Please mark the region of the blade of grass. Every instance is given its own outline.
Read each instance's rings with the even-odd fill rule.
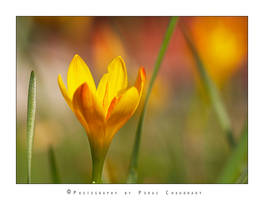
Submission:
[[[27,183],[31,183],[31,169],[32,155],[32,151],[34,135],[35,120],[36,106],[36,78],[34,72],[35,71],[32,71],[30,77],[28,93],[28,97],[27,124],[27,162],[28,166],[27,170],[28,172]]]
[[[58,169],[56,163],[55,154],[53,149],[52,146],[50,146],[48,152],[49,163],[51,172],[52,182],[56,184],[60,183],[60,180],[58,174]]]
[[[244,126],[243,131],[238,144],[236,146],[226,164],[217,181],[217,183],[235,183],[241,172],[241,170],[243,174],[243,172],[241,169],[245,161],[247,161],[248,147],[248,123],[246,122]],[[247,174],[243,179],[243,180],[247,179]],[[247,167],[246,169],[246,175],[247,173]]]
[[[248,168],[246,167],[245,166],[241,174],[237,180],[236,183],[244,184],[248,183]]]
[[[145,100],[144,104],[143,109],[140,116],[136,132],[136,135],[131,158],[129,172],[128,176],[127,183],[136,183],[137,181],[137,172],[138,158],[140,142],[142,131],[144,119],[145,114],[148,102],[154,82],[156,78],[162,62],[166,51],[173,32],[176,24],[178,20],[178,17],[171,17],[165,36],[158,55],[150,81]]]
[[[229,144],[232,149],[235,145],[235,142],[232,131],[229,117],[223,103],[221,99],[217,88],[214,83],[209,76],[206,71],[202,61],[194,45],[190,36],[186,30],[185,27],[181,26],[183,34],[188,45],[192,53],[196,63],[196,65],[202,81],[209,96],[211,102],[218,118],[220,124],[222,128],[226,134],[227,140]]]

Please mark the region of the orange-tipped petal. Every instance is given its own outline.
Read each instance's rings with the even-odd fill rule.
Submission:
[[[143,67],[140,67],[138,73],[137,79],[135,83],[135,87],[136,87],[139,93],[140,99],[142,95],[142,94],[146,79],[146,75],[145,71]]]

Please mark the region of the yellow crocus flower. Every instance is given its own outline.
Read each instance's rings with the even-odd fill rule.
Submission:
[[[68,90],[65,86],[59,73],[58,82],[62,94],[67,103],[85,129],[90,143],[93,165],[93,182],[100,183],[104,160],[108,149],[113,137],[122,126],[128,121],[135,111],[140,101],[145,83],[145,72],[143,67],[140,68],[138,72],[138,76],[134,86],[127,88],[127,72],[125,64],[123,60],[120,56],[115,58],[108,66],[108,73],[104,74],[96,88],[95,83],[89,68],[79,55],[75,55],[69,66],[67,77],[67,82]]]

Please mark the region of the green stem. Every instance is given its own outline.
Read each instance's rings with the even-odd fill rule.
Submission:
[[[110,145],[111,144],[105,144],[102,146],[90,143],[92,158],[92,183],[103,183],[102,180],[102,176],[104,163],[107,152]],[[92,141],[91,139],[90,141]]]
[[[151,77],[149,87],[147,91],[146,98],[144,104],[143,109],[141,113],[137,128],[135,140],[132,154],[131,158],[130,165],[129,173],[127,182],[130,183],[136,183],[137,181],[137,172],[138,158],[140,142],[142,131],[144,118],[147,106],[152,89],[154,82],[156,78],[162,62],[166,51],[173,32],[176,24],[178,20],[178,17],[171,17],[164,39],[162,44],[155,64],[153,73]]]
[[[34,71],[32,71],[30,77],[28,93],[28,97],[27,124],[27,156],[28,166],[27,170],[28,172],[27,183],[31,183],[31,169],[32,151],[34,135],[35,120],[36,106],[36,80],[35,76]]]
[[[183,26],[182,27],[183,34],[195,60],[198,71],[200,75],[202,81],[209,96],[211,102],[218,118],[220,124],[226,135],[227,140],[230,146],[233,147],[235,146],[235,139],[234,139],[231,127],[231,123],[228,115],[223,103],[221,99],[218,91],[214,83],[210,78],[206,71],[198,52],[193,43],[190,36]]]
[[[92,183],[102,183],[102,175],[104,163],[104,158],[94,158],[93,156],[93,162],[92,177]]]

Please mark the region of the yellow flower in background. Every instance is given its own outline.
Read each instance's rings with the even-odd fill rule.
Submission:
[[[85,62],[77,55],[75,55],[69,66],[67,77],[67,82],[68,90],[65,86],[60,75],[58,77],[58,83],[63,96],[69,106],[85,129],[90,143],[93,162],[93,182],[101,182],[101,175],[105,156],[113,137],[118,130],[128,121],[135,111],[140,101],[145,82],[145,72],[143,67],[140,68],[138,72],[138,76],[134,86],[127,88],[127,72],[125,64],[123,60],[120,56],[114,59],[108,66],[108,73],[104,74],[96,88],[95,82],[89,69]]]
[[[247,60],[247,17],[194,17],[192,20],[191,26],[194,42],[205,66],[207,71],[215,82],[219,85],[221,85],[240,69],[242,67],[246,65],[242,64]]]

